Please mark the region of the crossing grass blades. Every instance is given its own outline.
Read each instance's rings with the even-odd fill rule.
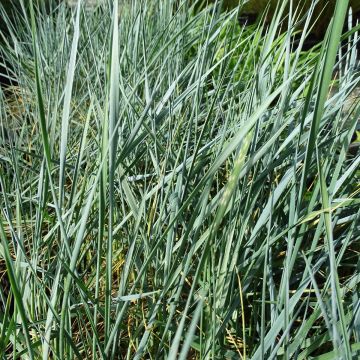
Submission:
[[[322,45],[305,52],[301,48],[311,27],[310,16],[300,19],[295,7],[284,17],[285,1],[280,5],[270,25],[239,26],[239,9],[219,13],[217,4],[200,9],[193,1],[152,1],[106,2],[90,15],[80,6],[72,10],[61,4],[45,16],[33,1],[28,12],[16,18],[2,51],[18,81],[11,91],[1,89],[1,126],[13,131],[12,142],[2,138],[0,153],[1,218],[0,225],[0,354],[4,359],[280,359],[358,359],[360,347],[359,318],[360,244],[359,201],[360,152],[349,151],[360,114],[356,99],[351,97],[359,82],[356,28],[341,36],[344,21],[348,18],[347,1],[339,1]],[[280,36],[281,21],[285,21],[288,31]],[[298,39],[298,25],[304,30]],[[339,50],[340,40],[347,45]]]

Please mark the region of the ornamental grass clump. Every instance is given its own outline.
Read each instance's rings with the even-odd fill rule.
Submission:
[[[1,216],[0,227],[0,352],[3,358],[46,359],[278,359],[356,359],[360,348],[359,317],[359,167],[360,153],[349,151],[360,113],[356,100],[348,101],[359,82],[356,28],[340,36],[347,13],[347,1],[339,1],[322,46],[306,52],[301,49],[310,30],[313,6],[305,17],[295,8],[284,18],[285,1],[268,27],[264,22],[250,28],[238,26],[238,9],[221,13],[217,3],[200,10],[193,1],[106,2],[89,14],[81,5],[71,10],[64,3],[44,14],[32,3],[29,12],[17,17],[2,51],[17,81],[13,88],[1,89],[1,127],[10,128],[16,122],[11,142],[2,135],[0,158]],[[288,32],[279,34],[285,22]]]

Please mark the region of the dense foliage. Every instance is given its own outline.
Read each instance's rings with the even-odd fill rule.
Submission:
[[[47,359],[276,359],[357,359],[360,348],[359,286],[360,276],[359,170],[360,155],[353,140],[360,112],[353,95],[359,82],[356,30],[342,36],[342,48],[338,48],[348,1],[338,1],[336,14],[322,45],[305,53],[302,49],[312,17],[299,18],[296,12],[285,19],[288,32],[279,36],[286,1],[270,24],[241,28],[237,22],[238,9],[221,14],[215,4],[197,12],[189,1],[146,0],[118,5],[116,1],[89,13],[79,7],[71,11],[63,4],[45,16],[36,7],[28,14],[18,16],[1,51],[9,66],[9,74],[17,82],[0,90],[0,204],[0,352],[2,358]]]

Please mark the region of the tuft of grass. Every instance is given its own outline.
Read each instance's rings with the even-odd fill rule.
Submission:
[[[279,8],[270,25],[240,27],[236,19],[241,8],[220,13],[220,1],[204,8],[189,0],[151,1],[106,2],[90,13],[81,4],[71,10],[63,3],[46,14],[34,1],[18,15],[1,50],[18,85],[0,90],[0,186],[1,190],[0,241],[0,351],[2,358],[171,359],[352,359],[359,355],[359,259],[360,242],[359,205],[359,155],[350,143],[357,129],[360,109],[352,94],[356,93],[359,81],[356,27],[340,37],[347,10],[346,2],[339,0],[323,44],[309,52],[301,49],[310,30],[314,3],[306,17],[293,6],[285,18],[286,1]]]

